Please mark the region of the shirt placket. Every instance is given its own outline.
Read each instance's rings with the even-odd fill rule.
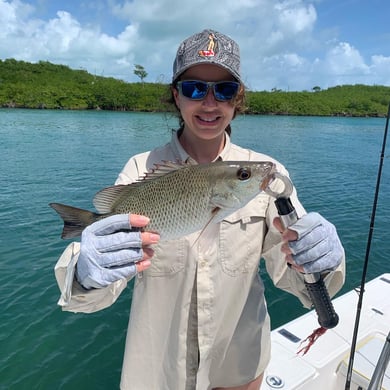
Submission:
[[[214,285],[212,282],[212,269],[215,265],[209,259],[216,259],[215,254],[217,244],[219,228],[219,224],[210,224],[202,233],[198,240],[198,258],[196,284],[197,288],[198,333],[199,355],[199,368],[206,367],[208,365],[203,363],[209,359],[210,350],[213,344],[215,337],[214,320],[213,322],[214,311],[213,307],[214,301]]]

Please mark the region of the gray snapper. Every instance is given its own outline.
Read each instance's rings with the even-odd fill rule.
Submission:
[[[150,222],[145,230],[158,232],[163,240],[174,239],[203,229],[210,223],[218,222],[228,215],[242,207],[262,191],[266,189],[274,177],[275,165],[272,161],[218,161],[213,163],[194,165],[178,162],[165,162],[156,165],[154,169],[138,181],[128,185],[118,185],[106,188],[100,191],[95,195],[93,203],[98,213],[93,212],[57,203],[49,203],[64,220],[62,238],[66,239],[79,236],[85,227],[100,219],[116,214],[131,213],[144,215],[150,218]]]

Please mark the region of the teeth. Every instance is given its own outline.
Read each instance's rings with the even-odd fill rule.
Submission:
[[[204,118],[200,117],[201,120],[207,122],[212,122],[218,119],[216,118]]]

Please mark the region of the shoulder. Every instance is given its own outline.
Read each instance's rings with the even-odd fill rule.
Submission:
[[[165,144],[167,145],[160,146],[150,151],[143,152],[135,155],[131,157],[125,165],[118,177],[115,184],[128,184],[137,180],[144,175],[153,168],[155,164],[159,163],[165,160],[174,160],[175,158],[174,154],[171,147],[170,143]]]

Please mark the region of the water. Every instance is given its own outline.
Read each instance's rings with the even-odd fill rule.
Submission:
[[[54,263],[68,243],[60,239],[61,221],[47,203],[57,201],[91,208],[91,199],[96,191],[113,183],[117,175],[130,156],[170,140],[170,129],[177,124],[174,118],[161,114],[95,112],[0,110],[0,149],[1,153],[0,188],[0,296],[1,310],[0,333],[0,389],[118,389],[132,288],[127,289],[112,307],[90,315],[62,312],[56,304],[59,297],[53,271]],[[385,120],[376,118],[330,118],[241,116],[235,120],[233,126],[233,142],[274,156],[287,166],[303,203],[308,210],[318,211],[336,224],[346,250],[348,267],[347,280],[342,292],[357,286],[360,281],[368,233]],[[388,152],[386,153],[368,273],[369,279],[389,270],[387,255],[390,251],[387,223],[390,217]],[[267,290],[267,298],[274,327],[304,312],[298,300],[273,287],[262,268]]]

